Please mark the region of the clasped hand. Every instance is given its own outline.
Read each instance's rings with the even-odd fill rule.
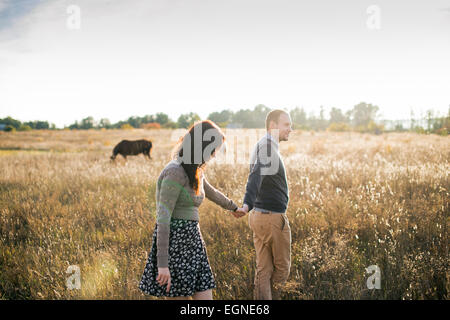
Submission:
[[[248,214],[248,207],[245,203],[241,208],[239,208],[235,211],[230,212],[232,213],[232,214],[235,218],[239,218],[243,217],[247,212]]]

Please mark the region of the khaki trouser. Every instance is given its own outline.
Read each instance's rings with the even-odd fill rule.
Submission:
[[[286,214],[272,213],[262,213],[254,210],[249,213],[249,225],[253,232],[253,237],[256,254],[256,264],[255,285],[254,298],[257,300],[275,300],[280,299],[281,288],[289,276],[291,260],[291,231]]]

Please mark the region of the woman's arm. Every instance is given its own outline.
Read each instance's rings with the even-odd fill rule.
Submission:
[[[185,178],[182,172],[177,168],[169,168],[161,182],[159,193],[159,200],[157,204],[157,267],[168,267],[168,251],[171,215],[174,209],[180,193],[183,188]]]
[[[207,198],[223,208],[227,210],[234,211],[235,211],[239,208],[238,207],[234,202],[223,194],[223,193],[216,189],[211,185],[209,183],[205,177],[203,179],[203,184],[206,198]]]

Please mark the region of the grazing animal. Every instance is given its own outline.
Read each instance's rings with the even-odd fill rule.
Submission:
[[[129,140],[123,140],[114,147],[112,157],[111,155],[111,160],[115,160],[116,156],[120,153],[125,159],[129,155],[137,155],[142,153],[150,159],[152,159],[150,154],[152,147],[152,142],[148,140],[142,139],[140,140],[131,141]]]

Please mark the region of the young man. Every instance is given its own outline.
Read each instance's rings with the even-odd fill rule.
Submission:
[[[261,300],[280,299],[281,287],[286,281],[290,273],[291,232],[286,212],[289,199],[289,194],[285,167],[278,149],[279,142],[288,140],[292,124],[289,114],[283,110],[273,110],[266,116],[266,135],[258,141],[253,151],[251,160],[250,171],[247,183],[243,209],[247,212],[252,211],[249,215],[249,225],[253,232],[253,236],[256,253],[256,267],[254,299]]]

